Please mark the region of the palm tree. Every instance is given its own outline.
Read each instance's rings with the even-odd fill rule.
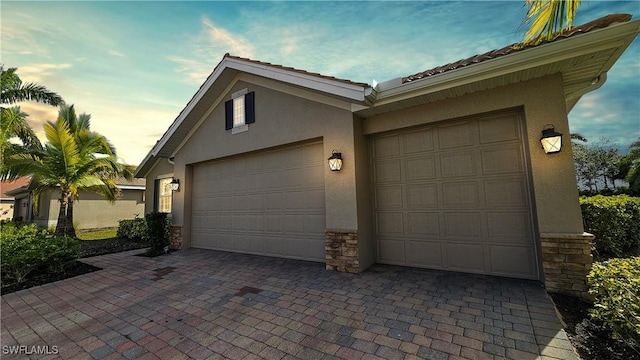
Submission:
[[[526,0],[525,5],[529,7],[524,24],[530,26],[525,34],[523,45],[535,45],[546,40],[551,40],[559,33],[570,28],[573,24],[578,7],[582,4],[582,0]]]
[[[62,98],[57,94],[49,90],[45,87],[34,83],[28,83],[24,84],[20,78],[16,73],[17,68],[10,68],[6,71],[0,66],[1,75],[0,78],[0,104],[12,104],[23,101],[34,101],[57,106],[63,103]],[[9,141],[16,136],[22,142],[22,146],[28,148],[33,146],[41,148],[41,144],[36,135],[26,121],[28,115],[21,111],[20,107],[14,106],[7,108],[0,105],[0,157],[3,158],[9,156],[8,151],[19,151],[20,148]],[[5,166],[3,161],[1,167]]]
[[[35,186],[33,190],[34,198],[34,209],[38,207],[39,199],[42,194],[49,191],[59,191],[60,208],[55,232],[60,235],[76,237],[73,225],[73,206],[81,190],[97,193],[113,202],[119,195],[116,179],[120,177],[132,179],[134,167],[118,163],[115,149],[103,135],[90,130],[90,116],[86,114],[76,115],[73,105],[69,106],[63,104],[59,111],[59,115],[55,123],[49,122],[44,125],[47,142],[45,146],[40,149],[33,148],[8,156],[6,160],[6,170],[1,174],[3,179],[10,179],[30,175]]]
[[[0,104],[12,104],[23,101],[34,101],[56,106],[57,106],[63,103],[63,99],[56,93],[49,90],[44,86],[34,83],[23,83],[19,76],[15,73],[18,68],[10,68],[5,71],[2,67],[1,71],[0,86],[1,90],[0,97]]]

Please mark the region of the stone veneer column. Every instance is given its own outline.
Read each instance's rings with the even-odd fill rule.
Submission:
[[[592,260],[591,247],[595,236],[588,233],[581,234],[541,234],[542,256],[545,279],[545,285],[548,291],[567,294],[590,300],[586,278],[592,266]]]
[[[174,250],[177,250],[181,248],[182,242],[182,227],[180,226],[171,226],[170,229],[170,248]]]
[[[357,231],[353,230],[325,230],[326,270],[336,270],[342,272],[355,273],[359,273],[360,269],[358,255],[358,240]]]

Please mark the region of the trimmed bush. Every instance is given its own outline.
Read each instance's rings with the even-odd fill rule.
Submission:
[[[159,212],[154,211],[145,215],[145,218],[147,226],[147,235],[150,247],[148,254],[151,255],[158,255],[164,253],[166,247],[168,250],[170,239],[170,221],[167,217],[167,213]]]
[[[594,298],[594,308],[591,313],[592,318],[600,319],[613,331],[614,337],[640,345],[640,256],[626,259],[613,259],[603,262],[595,262],[587,278],[590,287],[589,292]]]
[[[78,257],[78,251],[80,246],[79,239],[57,236],[46,230],[39,228],[36,224],[20,225],[9,223],[2,226],[0,233],[0,256],[2,260],[0,267],[2,284],[23,282],[29,274],[35,271],[64,272],[68,266],[74,264]]]
[[[116,235],[119,238],[132,240],[137,241],[147,241],[148,239],[147,235],[148,231],[145,219],[143,218],[138,218],[137,216],[133,219],[123,220],[119,220],[119,224]]]
[[[618,257],[622,256],[631,248],[635,246],[640,246],[640,198],[625,195],[609,196],[598,195],[591,197],[581,197],[580,202],[585,228],[586,231],[595,235],[595,248],[599,255],[610,255]]]

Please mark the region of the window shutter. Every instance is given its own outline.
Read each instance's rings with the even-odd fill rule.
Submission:
[[[159,208],[159,191],[160,179],[155,179],[154,182],[154,186],[153,205],[153,211],[157,212]]]
[[[228,130],[233,128],[233,100],[230,100],[225,102],[225,129]]]
[[[245,95],[245,124],[254,123],[255,121],[255,92],[250,92]]]

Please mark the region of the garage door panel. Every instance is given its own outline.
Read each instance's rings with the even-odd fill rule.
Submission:
[[[488,118],[484,118],[479,121],[479,131],[480,143],[484,144],[514,140],[518,140],[521,138],[517,119],[511,115],[501,115]]]
[[[401,265],[406,264],[406,259],[404,247],[405,247],[405,242],[403,239],[399,239],[379,238],[379,247],[380,261],[390,264],[397,264]]]
[[[442,244],[439,242],[419,241],[411,240],[406,242],[407,246],[407,265],[419,267],[427,267],[437,269],[443,268],[442,259],[443,261],[442,248]]]
[[[196,247],[318,261],[325,261],[324,240],[325,219],[324,194],[324,151],[321,143],[296,146],[231,158],[195,166],[193,178],[206,182],[207,186],[193,187],[192,244]],[[204,195],[209,190],[210,194]]]
[[[482,218],[480,212],[448,212],[444,214],[444,224],[445,226],[444,231],[445,237],[452,239],[457,239],[482,240]]]
[[[483,150],[482,153],[482,163],[483,173],[487,175],[502,174],[519,174],[523,173],[524,168],[522,152],[520,148],[516,145],[512,145],[507,148],[498,148]]]
[[[382,184],[392,182],[399,182],[401,179],[401,165],[400,160],[388,160],[384,161],[381,161],[375,164],[376,179],[378,179],[378,183]]]
[[[403,145],[405,154],[418,153],[435,150],[434,149],[433,129],[427,129],[423,130],[409,132],[403,135]]]
[[[439,149],[444,150],[468,146],[473,145],[477,132],[475,128],[475,123],[467,122],[448,125],[444,125],[437,128],[438,133]]]
[[[434,183],[410,184],[406,186],[407,192],[407,198],[406,203],[408,208],[434,208],[438,206],[438,186]],[[388,205],[388,202],[381,201],[380,207]],[[400,207],[402,204],[400,201]]]
[[[378,212],[377,217],[378,233],[382,235],[398,235],[404,233],[403,213],[397,212]]]
[[[500,275],[511,276],[517,275],[518,277],[534,279],[536,277],[531,274],[535,274],[535,264],[533,261],[535,257],[531,248],[529,247],[503,246],[490,246],[492,268],[493,272]]]
[[[527,244],[528,235],[531,231],[527,212],[524,211],[520,212],[487,212],[488,235],[492,241],[507,241],[511,243],[518,243]]]
[[[467,152],[448,153],[440,155],[440,165],[442,177],[446,178],[465,177],[465,178],[475,176],[478,172],[476,168],[476,153],[469,151]]]
[[[442,185],[443,191],[443,204],[445,208],[463,209],[468,208],[472,209],[480,207],[482,205],[482,201],[480,189],[478,182],[474,181],[467,182],[455,182],[445,183]]]
[[[400,153],[399,138],[398,134],[393,136],[386,136],[374,139],[375,146],[374,147],[374,158],[380,158],[397,155]]]
[[[408,228],[407,235],[412,236],[423,236],[427,238],[432,237],[440,237],[440,216],[438,212],[408,212]]]
[[[447,243],[446,247],[448,266],[451,270],[479,273],[485,273],[487,268],[485,261],[485,255],[484,246],[480,244],[475,245],[471,244],[457,243]]]
[[[394,185],[390,186],[380,186],[376,187],[376,202],[377,208],[382,209],[387,209],[402,208],[403,204],[402,199],[402,187],[399,185]]]
[[[435,159],[432,155],[428,157],[420,158],[410,158],[405,161],[405,179],[409,181],[417,180],[421,180],[432,179],[436,178],[436,166]]]
[[[374,158],[372,167],[378,260],[384,263],[434,268],[536,279],[538,275],[538,263],[534,239],[529,188],[520,114],[513,112],[475,118],[444,125],[427,125],[422,128],[401,130],[372,138],[370,144]],[[510,259],[509,250],[516,252]]]

